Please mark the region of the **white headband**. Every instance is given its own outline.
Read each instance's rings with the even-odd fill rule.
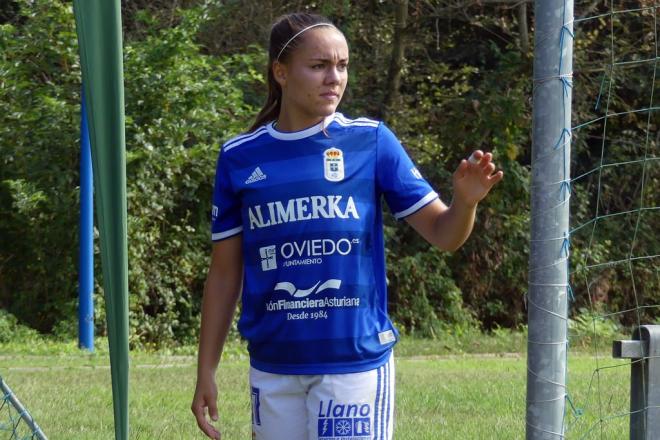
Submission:
[[[275,60],[279,62],[279,59],[283,52],[290,43],[297,37],[304,32],[312,28],[320,26],[330,26],[334,28],[336,27],[333,24],[329,23],[318,23],[306,27],[304,28],[298,32],[286,42],[279,52]]]

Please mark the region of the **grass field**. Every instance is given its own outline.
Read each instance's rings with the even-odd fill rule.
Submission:
[[[525,431],[526,357],[516,353],[446,355],[437,341],[408,341],[404,339],[396,352],[396,439],[522,439]],[[70,348],[58,350],[56,346],[29,354],[23,349],[5,349],[0,357],[0,373],[51,439],[113,439],[112,400],[107,350],[102,348],[95,354],[84,354]],[[139,352],[131,354],[130,393],[130,419],[131,439],[202,439],[189,409],[195,378],[195,360],[194,356]],[[576,418],[571,411],[566,421],[571,425],[566,438],[623,439],[628,436],[628,418],[615,416],[628,412],[629,369],[624,363],[603,357],[599,359],[600,366],[619,365],[615,368],[605,368],[594,374],[594,357],[586,353],[577,353],[569,359],[569,388],[573,401],[584,409],[584,415]],[[225,440],[250,438],[250,400],[247,391],[247,363],[242,346],[229,347],[229,356],[221,364],[217,377],[220,395],[220,425]],[[0,424],[7,422],[5,414],[0,412]]]

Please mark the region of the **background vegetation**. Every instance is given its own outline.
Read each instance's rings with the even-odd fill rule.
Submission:
[[[460,160],[476,147],[493,152],[506,177],[479,208],[477,225],[469,242],[454,255],[431,250],[407,225],[388,216],[386,230],[391,313],[404,332],[431,337],[480,329],[516,328],[524,324],[529,218],[529,169],[531,157],[532,35],[534,19],[525,2],[509,1],[268,1],[138,0],[123,4],[129,233],[130,326],[133,346],[159,347],[190,343],[196,338],[201,294],[210,249],[209,230],[210,204],[215,161],[222,141],[247,129],[264,98],[265,47],[270,23],[282,13],[298,10],[319,12],[330,17],[346,34],[351,49],[350,84],[340,110],[349,116],[380,117],[392,126],[424,174],[447,202],[451,201],[451,174]],[[0,343],[3,328],[27,328],[69,337],[76,332],[79,120],[81,83],[75,28],[70,2],[59,0],[12,0],[0,4],[0,310]],[[590,120],[611,50],[604,37],[611,23],[597,20],[582,27],[580,51],[576,51],[575,106],[576,120]],[[585,284],[599,287],[577,297],[577,307],[628,307],[632,300],[630,278],[625,270],[608,268],[616,274],[603,281],[602,271],[585,276]],[[641,113],[611,124],[608,161],[616,162],[640,154],[649,119],[657,125],[657,111],[652,119]],[[620,239],[634,228],[635,217],[600,229],[597,244],[573,256],[577,268],[627,252],[631,242]],[[600,213],[624,208],[640,198],[640,186],[620,184],[639,181],[640,168],[616,171],[603,183]],[[630,69],[614,91],[611,105],[631,109],[650,97],[649,71]],[[648,27],[620,19],[614,28],[623,43],[617,45],[617,57],[633,52],[643,54],[654,41],[647,38]],[[603,131],[593,126],[577,136],[575,170],[590,170],[600,156]],[[640,264],[635,267],[636,290],[649,305],[660,302],[658,267]],[[596,182],[594,175],[575,185],[578,223],[594,216]],[[640,233],[648,234],[639,252],[658,253],[658,215],[651,212],[642,220]],[[646,203],[658,206],[658,163],[646,173]],[[97,266],[97,333],[104,333],[101,272]],[[590,2],[588,14],[600,13],[600,2]],[[590,237],[577,235],[575,245],[591,243]],[[622,324],[631,324],[635,319],[623,317]],[[657,138],[650,142],[657,155]]]

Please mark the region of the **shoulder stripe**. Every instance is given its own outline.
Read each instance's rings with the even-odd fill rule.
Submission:
[[[417,202],[408,208],[404,210],[397,213],[394,213],[394,217],[399,220],[417,211],[432,201],[439,197],[435,191],[432,191]]]
[[[380,122],[379,121],[364,117],[361,117],[354,119],[347,118],[347,117],[340,113],[337,113],[337,118],[349,123],[353,122],[364,123],[372,123],[377,124]]]
[[[212,240],[215,241],[221,240],[230,237],[239,233],[243,231],[243,227],[241,224],[241,226],[225,231],[212,234]]]
[[[264,126],[253,132],[244,135],[238,136],[225,143],[223,147],[223,151],[227,151],[233,148],[251,140],[255,139],[263,134],[267,133],[266,127]]]
[[[347,121],[339,119],[336,119],[336,122],[341,125],[346,127],[353,126],[363,126],[374,127],[378,127],[379,123],[375,122],[365,122]]]
[[[254,134],[258,131],[266,127],[264,126],[266,125],[259,127],[253,131],[237,135],[224,143],[229,144],[242,139],[250,136]]]
[[[341,121],[335,121],[338,123],[343,126],[347,127],[352,126],[361,126],[378,127],[378,124],[366,123],[358,123],[352,122],[354,123],[348,123]]]
[[[380,122],[373,120],[367,118],[349,119],[340,114],[336,116],[335,121],[344,126],[364,126],[377,127]]]
[[[338,121],[337,122],[338,124],[344,127],[370,127],[377,128],[378,126],[378,124],[355,123],[350,123],[350,124]]]
[[[360,122],[365,122],[378,124],[379,122],[379,121],[364,117],[360,117],[356,119],[353,121]]]

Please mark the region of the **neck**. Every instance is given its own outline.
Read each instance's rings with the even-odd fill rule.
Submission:
[[[312,115],[306,114],[302,112],[297,112],[289,107],[283,106],[277,120],[276,126],[279,131],[288,131],[290,132],[299,131],[315,125],[321,122],[324,118],[324,116]]]

